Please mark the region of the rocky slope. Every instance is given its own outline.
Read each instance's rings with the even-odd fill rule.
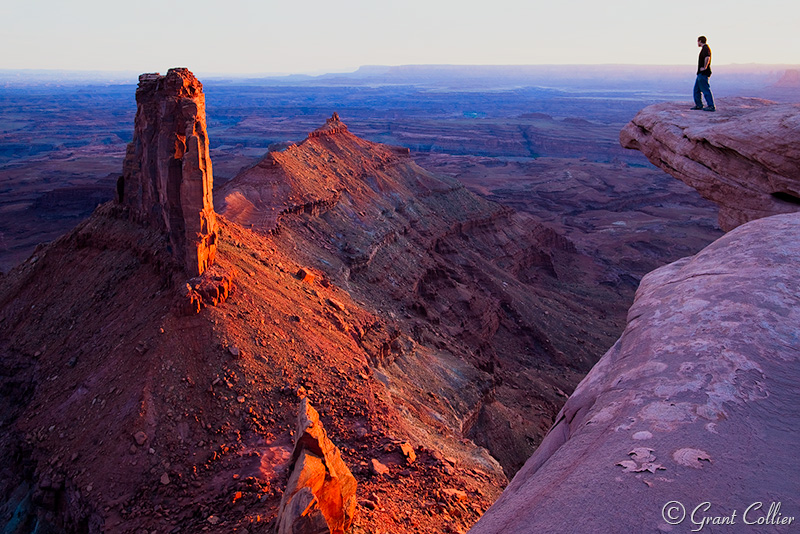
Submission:
[[[800,167],[800,104],[782,104],[750,98],[720,99],[717,113],[694,113],[684,104],[667,103],[650,106],[642,110],[621,132],[620,141],[624,147],[641,150],[651,162],[699,191],[702,196],[720,205],[719,226],[727,231],[745,222],[770,215],[800,211],[800,179],[797,172]]]
[[[162,103],[145,100],[158,112],[173,108],[173,115],[141,113],[117,200],[101,206],[92,217],[5,276],[0,291],[0,516],[5,532],[108,532],[169,531],[270,532],[289,476],[298,395],[314,402],[331,438],[341,447],[341,457],[358,478],[363,504],[355,527],[369,533],[378,525],[393,524],[396,532],[458,530],[473,522],[495,497],[505,478],[498,464],[481,448],[451,431],[434,440],[419,439],[418,428],[407,428],[401,409],[374,369],[377,355],[391,352],[392,332],[386,323],[324,277],[300,273],[293,243],[268,239],[220,217],[213,233],[190,233],[179,251],[181,233],[199,219],[216,220],[209,202],[210,165],[197,181],[202,142],[199,87],[187,71],[167,74],[179,78]],[[230,300],[217,297],[199,314],[186,314],[187,299],[217,280],[216,271],[237,275]],[[192,252],[198,242],[217,246],[216,263],[186,289],[186,279],[208,264]],[[164,89],[164,77],[144,77],[143,87]],[[476,399],[480,397],[480,382],[465,386]],[[180,151],[181,131],[193,150]],[[171,98],[193,88],[190,101]],[[372,462],[383,467],[378,474],[369,468]]]
[[[387,319],[381,327],[391,335],[392,343],[374,357],[375,368],[414,424],[437,419],[443,431],[455,433],[487,448],[510,475],[519,468],[541,438],[560,400],[612,340],[624,301],[619,294],[626,282],[577,250],[569,240],[531,218],[472,194],[458,181],[426,172],[412,161],[407,150],[373,143],[354,136],[336,115],[302,142],[273,153],[223,186],[216,196],[221,215],[292,249],[295,258],[353,296],[371,312]],[[453,373],[443,371],[454,366],[459,370]]]
[[[309,399],[357,483],[357,512],[338,515],[320,504],[328,524],[353,524],[354,532],[460,532],[473,523],[507,482],[502,467],[513,473],[538,443],[571,387],[615,336],[616,279],[557,233],[527,217],[473,195],[455,180],[433,175],[414,164],[406,150],[370,143],[351,134],[336,116],[302,143],[271,154],[227,184],[218,197],[219,216],[209,207],[210,163],[204,157],[200,86],[187,71],[173,71],[165,77],[143,77],[136,131],[115,200],[102,205],[90,218],[3,277],[0,294],[0,514],[6,532],[273,531],[292,465],[298,398]],[[349,481],[341,498],[352,503]]]
[[[799,374],[798,329],[800,322],[800,245],[800,214],[783,214],[747,223],[728,233],[696,255],[655,270],[644,278],[629,313],[625,332],[573,392],[542,444],[470,533],[594,532],[700,530],[716,532],[723,515],[734,523],[720,528],[770,533],[800,514],[796,498],[800,487],[800,473],[788,456],[798,439],[798,392],[795,386]],[[638,118],[650,118],[650,132],[677,132],[688,119],[673,105],[648,107]],[[771,168],[789,168],[796,154],[790,149],[780,161],[781,150],[771,147],[752,159],[770,162]],[[756,127],[760,115],[769,125],[777,112],[770,104],[753,103],[764,112],[748,117],[752,130],[766,131],[768,126]],[[726,172],[721,159],[716,162],[718,174],[735,178],[741,156],[730,156],[734,166]],[[686,164],[681,173],[697,167],[702,181],[708,168]],[[733,127],[715,118],[717,130],[732,131]],[[741,153],[723,144],[718,153]],[[692,149],[691,132],[681,146]],[[738,148],[746,144],[746,138],[737,137]]]

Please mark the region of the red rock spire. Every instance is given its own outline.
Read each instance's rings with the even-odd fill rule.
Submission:
[[[129,144],[117,190],[117,200],[130,208],[132,218],[161,229],[168,235],[173,254],[191,277],[200,275],[213,261],[216,248],[216,219],[212,199],[213,177],[206,130],[205,101],[201,84],[187,68],[173,68],[164,76],[157,74],[141,74],[136,94],[137,108],[133,141]]]
[[[310,138],[334,135],[339,133],[348,132],[347,126],[341,121],[337,112],[334,112],[331,118],[327,119],[325,125],[315,130],[309,134],[309,138]]]

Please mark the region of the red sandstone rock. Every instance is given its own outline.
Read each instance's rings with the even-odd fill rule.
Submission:
[[[373,475],[380,476],[384,476],[389,475],[390,472],[388,467],[384,464],[376,459],[370,459],[370,469]]]
[[[642,110],[621,132],[620,140],[623,147],[641,150],[652,163],[699,191],[702,196],[720,205],[719,224],[726,231],[751,220],[772,215],[800,211],[800,104],[782,104],[751,98],[719,99],[717,113],[697,113],[684,103],[667,103],[652,105]]]
[[[129,207],[134,218],[161,230],[168,234],[173,254],[190,276],[199,276],[213,261],[216,248],[216,220],[212,199],[213,177],[206,130],[205,103],[202,85],[187,68],[169,69],[166,77],[155,74],[144,74],[139,77],[139,86],[136,92],[137,108],[133,141],[129,144],[117,190],[117,201]]]
[[[416,460],[416,454],[413,448],[409,443],[405,442],[400,445],[400,450],[406,460],[408,464],[413,464]]]
[[[321,533],[342,534],[348,530],[352,524],[356,507],[356,480],[342,460],[340,452],[327,436],[317,413],[306,398],[301,398],[295,445],[292,456],[293,470],[282,499],[277,518],[277,534],[314,534]]]
[[[442,490],[443,494],[449,498],[454,499],[458,501],[466,501],[468,496],[463,490],[452,488],[446,488]]]
[[[326,298],[326,303],[331,307],[338,311],[343,312],[345,311],[345,306],[341,302],[336,299],[332,298],[328,298],[327,300]]]
[[[735,229],[697,254],[656,270],[642,280],[623,335],[579,385],[558,416],[555,426],[499,499],[470,532],[476,534],[554,532],[640,532],[671,531],[661,513],[668,502],[678,501],[689,512],[705,501],[714,506],[706,515],[729,515],[736,509],[740,526],[744,510],[755,501],[767,502],[763,510],[749,514],[751,522],[765,515],[770,500],[783,501],[785,515],[800,515],[795,497],[800,489],[800,471],[790,455],[800,440],[797,383],[800,378],[800,354],[797,350],[800,320],[800,214],[786,214],[754,221]],[[687,515],[680,531],[698,528]]]
[[[232,290],[234,275],[232,270],[225,270],[213,264],[199,276],[191,279],[185,284],[182,297],[183,312],[187,315],[197,314],[204,307],[217,305],[226,301]]]
[[[340,121],[338,113],[334,112],[331,118],[327,119],[325,125],[317,129],[309,134],[309,137],[319,137],[341,133],[348,132],[347,126],[342,122]]]
[[[148,437],[146,433],[142,431],[139,431],[134,434],[134,438],[137,444],[137,445],[142,446],[146,441]]]
[[[304,282],[309,283],[313,283],[315,279],[315,275],[306,269],[300,268],[296,274],[296,278]]]

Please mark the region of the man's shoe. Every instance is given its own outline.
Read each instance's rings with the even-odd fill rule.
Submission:
[[[709,106],[701,109],[705,110],[703,111],[715,112],[717,108]]]
[[[693,110],[703,110],[703,107],[701,106],[696,106],[689,109]]]

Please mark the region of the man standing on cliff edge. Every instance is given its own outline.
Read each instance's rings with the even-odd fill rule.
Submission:
[[[704,36],[699,36],[697,42],[698,46],[701,50],[699,55],[697,75],[693,93],[695,105],[692,110],[716,111],[714,102],[709,83],[709,78],[712,74],[710,66],[711,62],[711,51],[707,43],[707,38]],[[705,108],[703,106],[701,94],[705,96],[707,104]]]

